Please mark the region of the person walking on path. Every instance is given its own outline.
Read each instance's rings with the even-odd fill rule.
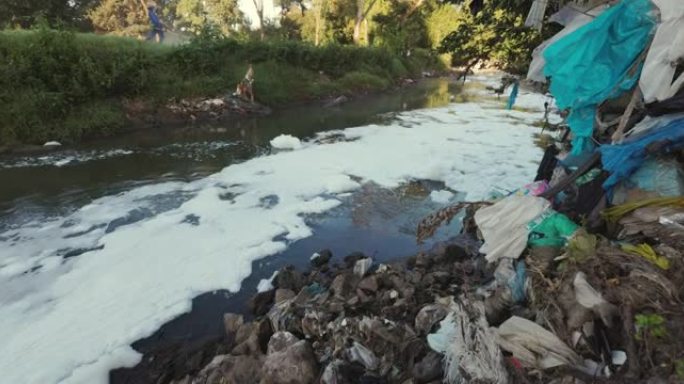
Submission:
[[[164,39],[164,27],[157,14],[157,4],[153,1],[149,1],[146,6],[147,14],[152,25],[152,28],[147,35],[146,41],[154,40],[158,35],[158,42],[162,43]]]

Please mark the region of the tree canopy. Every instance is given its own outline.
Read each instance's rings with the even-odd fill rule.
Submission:
[[[274,5],[280,10],[278,19],[269,19],[264,16],[264,0],[252,0],[257,17],[257,31],[251,31],[244,12],[240,8],[237,0],[158,0],[158,13],[165,25],[176,32],[192,36],[211,32],[212,36],[221,37],[299,40],[316,45],[331,44],[348,44],[383,47],[397,53],[408,55],[416,48],[425,49],[441,54],[455,66],[473,67],[485,63],[508,70],[521,71],[527,64],[532,48],[540,42],[540,33],[523,26],[524,18],[531,4],[531,0],[275,0]],[[141,36],[150,28],[144,3],[138,0],[5,0],[0,3],[0,23],[7,27],[29,28],[43,22],[52,26],[129,36]]]

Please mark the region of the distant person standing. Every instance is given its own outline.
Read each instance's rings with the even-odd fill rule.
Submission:
[[[162,43],[164,39],[164,27],[157,14],[157,4],[153,1],[149,1],[146,7],[147,13],[152,26],[152,28],[147,35],[146,41],[154,40],[158,35],[158,42]]]

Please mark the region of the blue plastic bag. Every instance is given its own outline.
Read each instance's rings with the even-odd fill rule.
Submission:
[[[656,23],[652,14],[653,6],[650,0],[625,0],[600,14],[596,19],[550,45],[544,52],[546,63],[544,75],[551,78],[550,92],[554,95],[559,109],[571,108],[571,112],[567,121],[574,135],[573,144],[573,153],[578,154],[589,148],[597,106],[604,101],[618,96],[635,85],[641,72],[641,66],[629,73],[635,61],[649,42]]]
[[[599,147],[602,157],[603,169],[611,173],[611,176],[604,182],[603,186],[604,190],[609,191],[619,182],[629,177],[642,166],[648,157],[647,146],[654,142],[665,141],[665,146],[659,149],[659,153],[665,153],[684,148],[684,119],[671,121],[669,124],[654,131],[649,131],[649,134],[627,141],[620,145],[603,145]]]

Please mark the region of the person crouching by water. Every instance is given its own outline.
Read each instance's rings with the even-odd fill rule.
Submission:
[[[152,28],[147,35],[146,41],[154,40],[158,35],[158,42],[162,43],[164,39],[164,27],[157,14],[157,4],[153,1],[149,1],[146,7],[148,16],[150,21],[152,25]]]
[[[235,94],[239,97],[246,99],[249,99],[253,104],[254,100],[253,84],[254,80],[254,72],[252,64],[250,64],[243,80],[238,83],[237,88]]]

